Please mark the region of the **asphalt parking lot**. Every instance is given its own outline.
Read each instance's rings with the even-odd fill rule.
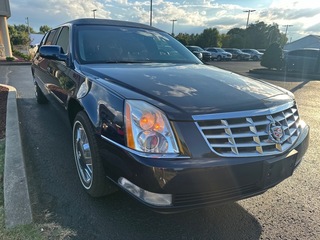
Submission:
[[[65,116],[60,113],[53,104],[43,105],[38,105],[33,95],[33,87],[30,66],[0,66],[0,83],[12,85],[18,90],[18,107],[21,132],[34,220],[40,222],[53,221],[66,228],[73,230],[77,235],[74,239],[309,239],[320,240],[320,180],[318,176],[320,171],[319,141],[320,135],[320,109],[319,105],[320,79],[314,79],[290,78],[281,76],[249,75],[248,70],[252,68],[260,67],[258,62],[213,62],[212,65],[231,70],[244,75],[270,82],[283,87],[294,92],[299,106],[300,116],[311,126],[311,137],[309,149],[302,163],[293,176],[262,195],[234,203],[177,214],[164,215],[152,212],[141,206],[120,191],[109,197],[98,199],[91,199],[82,189],[78,179],[72,153],[71,130]]]

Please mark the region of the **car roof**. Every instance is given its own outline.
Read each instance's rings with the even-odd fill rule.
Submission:
[[[82,19],[77,19],[70,21],[60,25],[104,25],[115,26],[134,27],[148,29],[152,30],[163,31],[154,27],[144,24],[134,22],[126,21],[115,20],[107,19],[87,18],[80,18]]]

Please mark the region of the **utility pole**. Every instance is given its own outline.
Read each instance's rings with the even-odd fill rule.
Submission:
[[[246,28],[248,28],[249,20],[250,14],[251,12],[255,12],[257,10],[246,10],[242,12],[247,12],[248,14],[247,19]]]
[[[28,17],[24,18],[26,19],[27,29],[29,35],[30,35],[30,31],[29,18]]]
[[[152,7],[152,0],[150,0],[150,26],[152,26],[152,10],[153,12]]]
[[[26,21],[28,34],[28,38],[30,42],[28,44],[26,48],[27,52],[27,55],[29,55],[29,46],[31,42],[30,29],[29,19],[27,16],[25,19]]]
[[[174,22],[178,20],[174,19],[169,21],[172,21],[172,35],[174,38]]]
[[[93,17],[96,18],[95,11],[96,13],[97,9],[93,9],[92,11],[93,13]]]
[[[288,27],[292,27],[294,25],[284,25],[285,28],[286,26],[285,35],[286,37],[287,35]]]

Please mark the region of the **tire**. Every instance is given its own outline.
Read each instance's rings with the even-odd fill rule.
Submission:
[[[257,56],[253,56],[253,60],[256,61],[258,61],[259,60]]]
[[[34,89],[35,97],[38,103],[40,104],[44,104],[48,102],[47,98],[45,96],[38,85],[34,79]]]
[[[242,59],[242,58],[239,54],[237,57],[238,62],[239,61],[243,60]]]
[[[221,61],[222,59],[222,58],[219,54],[217,57],[217,61]]]
[[[112,193],[116,191],[116,187],[107,179],[98,149],[98,145],[96,137],[94,133],[94,129],[89,119],[84,111],[80,111],[76,116],[74,121],[73,128],[73,148],[75,161],[78,174],[81,183],[87,193],[93,197],[99,197],[107,195]]]

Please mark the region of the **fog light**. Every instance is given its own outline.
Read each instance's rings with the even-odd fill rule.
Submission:
[[[145,190],[137,186],[126,179],[121,177],[120,179],[119,177],[118,183],[125,189],[143,201],[150,204],[157,206],[170,206],[172,203],[172,195],[170,194],[163,194],[153,193]]]

